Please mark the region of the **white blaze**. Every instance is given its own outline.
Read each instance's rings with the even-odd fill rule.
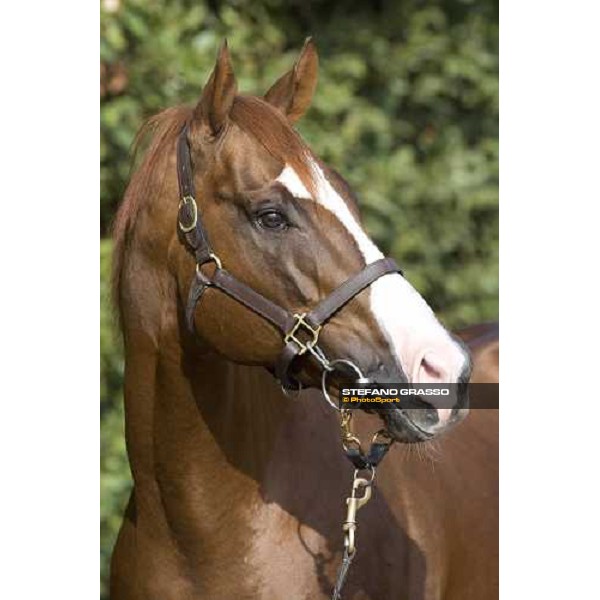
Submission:
[[[431,309],[420,295],[406,279],[398,274],[388,274],[375,281],[370,287],[371,310],[386,339],[410,381],[415,381],[421,360],[425,355],[439,345],[441,335],[445,344],[456,345],[438,321]],[[366,263],[366,265],[385,257],[382,253],[367,235],[360,224],[354,217],[343,198],[337,193],[316,162],[311,161],[311,165],[316,189],[316,201],[336,216],[354,239]],[[313,198],[293,168],[287,164],[276,180],[284,185],[292,195],[301,198]],[[446,375],[455,379],[462,369],[464,359],[460,353],[454,367]]]

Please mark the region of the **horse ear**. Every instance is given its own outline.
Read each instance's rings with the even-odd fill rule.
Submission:
[[[293,123],[302,117],[310,105],[316,86],[318,74],[318,56],[315,44],[309,36],[305,42],[301,52],[293,68],[276,81],[265,95],[265,100],[277,108],[287,116],[288,120]]]
[[[200,99],[194,111],[194,118],[207,124],[213,135],[217,135],[222,129],[226,122],[237,92],[237,84],[231,62],[227,41],[225,39],[220,48],[215,66],[204,88]]]

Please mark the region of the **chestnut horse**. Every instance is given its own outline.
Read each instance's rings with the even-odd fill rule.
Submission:
[[[285,395],[271,374],[284,342],[279,332],[261,316],[217,289],[207,289],[193,314],[194,333],[187,326],[184,307],[197,265],[177,229],[179,203],[177,145],[182,134],[190,151],[198,209],[218,260],[240,281],[289,311],[307,311],[349,278],[383,256],[360,226],[356,201],[344,180],[315,156],[291,126],[307,110],[315,90],[318,61],[314,45],[308,40],[295,64],[262,98],[239,95],[226,43],[220,50],[214,70],[195,108],[171,108],[149,121],[152,137],[143,160],[133,176],[115,222],[114,286],[125,343],[125,387],[126,439],[134,486],[111,560],[111,595],[114,600],[155,599],[297,599],[330,597],[343,549],[342,519],[353,468],[342,453],[337,416],[318,391],[307,389],[296,398]],[[345,599],[492,599],[497,595],[497,411],[459,409],[423,409],[386,412],[385,427],[396,443],[377,472],[377,490],[360,515],[356,558],[344,589]],[[426,303],[401,274],[385,274],[359,293],[323,326],[319,343],[327,356],[349,360],[373,381],[458,382],[468,380],[471,364],[466,348],[441,326]],[[320,376],[314,356],[307,352],[296,361],[294,376],[307,387],[319,386]],[[376,430],[379,417],[356,410],[354,418],[359,435]],[[215,272],[214,263],[200,267],[204,278]],[[430,440],[464,419],[463,423],[435,442]]]

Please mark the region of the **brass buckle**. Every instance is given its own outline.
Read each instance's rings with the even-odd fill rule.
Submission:
[[[188,233],[195,229],[197,224],[198,218],[198,211],[196,202],[193,196],[188,195],[181,198],[179,205],[179,211],[181,211],[182,206],[189,204],[192,208],[193,219],[191,225],[187,226],[182,223],[180,219],[178,219],[178,223],[180,228],[183,233]]]
[[[212,261],[219,270],[223,269],[221,259],[215,253],[211,252],[208,256],[207,260],[201,264],[199,263],[196,264],[196,271],[200,276],[204,276],[201,271],[201,267]]]
[[[294,314],[295,323],[291,330],[285,335],[284,341],[285,345],[291,341],[295,343],[300,350],[298,354],[301,355],[314,346],[317,342],[321,327],[313,328],[305,319],[307,313],[301,313],[297,314]],[[309,335],[313,338],[307,342],[304,342],[296,336],[302,327]]]

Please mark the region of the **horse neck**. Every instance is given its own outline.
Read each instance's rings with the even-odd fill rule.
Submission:
[[[179,460],[189,463],[189,472],[211,471],[211,465],[202,459],[195,466],[188,457],[197,457],[198,452],[225,459],[257,478],[266,461],[275,431],[288,402],[265,370],[234,365],[205,347],[186,330],[183,309],[186,290],[179,290],[175,273],[193,272],[193,259],[176,236],[175,221],[179,192],[178,188],[174,137],[171,131],[153,156],[135,174],[121,210],[124,219],[118,219],[115,258],[117,291],[125,343],[126,371],[125,391],[127,444],[135,483],[180,475],[173,462]],[[176,122],[170,129],[177,132],[180,128]]]
[[[310,536],[313,557],[329,556],[340,544],[339,522],[331,516],[338,514],[352,479],[352,469],[341,451],[337,418],[318,393],[305,392],[295,401],[284,396],[271,376],[264,368],[236,365],[215,354],[186,332],[175,286],[166,281],[143,294],[128,294],[130,310],[125,311],[126,369],[125,389],[127,444],[135,485],[135,526],[154,553],[167,552],[175,539],[178,553],[193,565],[227,564],[233,556],[248,556],[259,549],[251,547],[257,538],[265,544],[295,548],[299,559],[305,556],[304,535]],[[385,515],[378,526],[367,528],[374,537],[393,516],[382,497],[378,498],[376,514]],[[143,307],[153,304],[158,320],[140,318]],[[158,280],[157,272],[143,274],[142,268],[131,271],[141,275],[141,281]],[[210,547],[210,560],[206,559],[206,547]],[[360,429],[360,414],[354,417]],[[362,423],[372,430],[374,423]]]
[[[186,332],[181,307],[177,307],[178,300],[175,283],[164,282],[154,287],[162,298],[149,297],[148,285],[139,295],[141,306],[135,307],[135,294],[127,294],[134,305],[125,314],[124,322],[126,359],[126,430],[134,475],[141,478],[170,479],[181,474],[179,467],[183,462],[189,467],[186,473],[196,478],[215,476],[215,469],[235,468],[259,481],[269,459],[273,442],[290,402],[281,392],[270,375],[262,368],[237,365],[221,357]],[[145,276],[134,269],[140,280],[156,282],[159,277],[156,272]],[[133,325],[127,322],[127,314],[132,314]]]
[[[220,531],[206,531],[206,515],[216,524],[220,513],[229,523],[252,522],[245,509],[250,503],[259,511],[269,500],[279,502],[289,511],[304,515],[324,485],[341,487],[345,464],[340,466],[339,440],[335,418],[318,396],[309,396],[296,403],[284,396],[271,375],[263,368],[237,365],[219,356],[187,331],[183,314],[185,291],[179,289],[173,273],[181,271],[181,261],[190,261],[189,272],[193,273],[193,260],[182,247],[173,229],[178,195],[174,155],[166,159],[160,177],[154,173],[148,186],[161,192],[136,215],[135,226],[124,253],[120,255],[119,299],[125,344],[125,403],[127,447],[135,486],[135,504],[139,527],[146,520],[150,529],[162,526],[167,537],[180,525],[183,537],[191,539],[185,529],[194,530],[198,539],[223,535]],[[323,477],[322,456],[339,457],[327,461],[328,477]],[[299,476],[298,465],[307,470]],[[304,485],[298,490],[299,477]]]

